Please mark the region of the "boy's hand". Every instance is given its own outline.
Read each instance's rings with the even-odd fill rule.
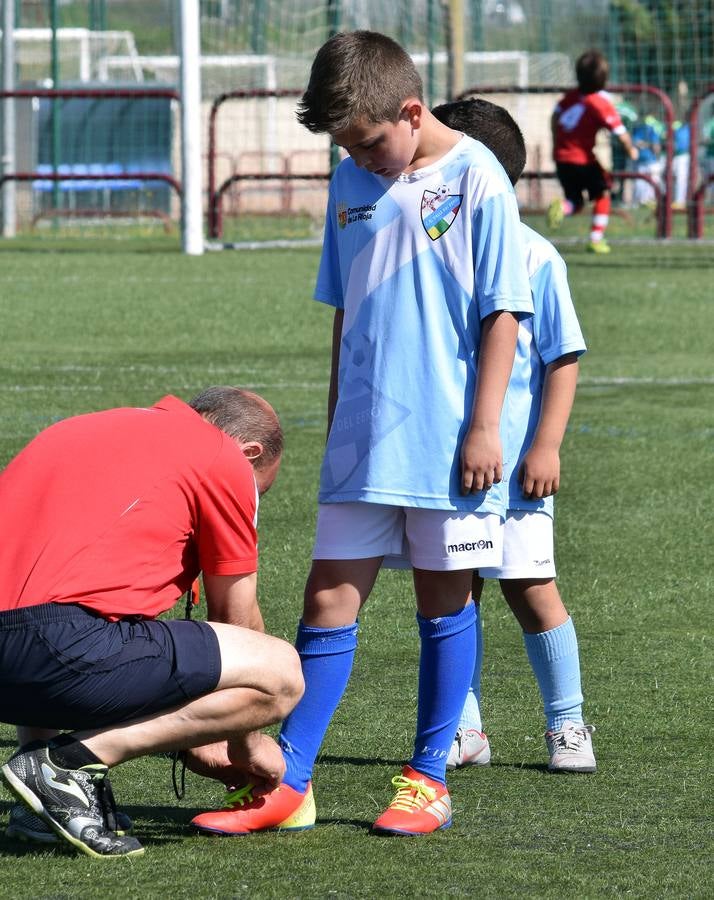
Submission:
[[[557,449],[532,446],[526,454],[521,464],[518,477],[521,484],[524,496],[530,499],[540,499],[556,494],[559,488],[560,470],[559,453]]]
[[[492,485],[501,481],[502,477],[502,452],[498,427],[480,429],[472,427],[467,434],[463,442],[461,450],[461,490],[464,495],[490,489]]]

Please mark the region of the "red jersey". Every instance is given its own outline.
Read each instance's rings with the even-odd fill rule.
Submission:
[[[150,408],[120,408],[66,419],[44,430],[12,460],[0,476],[0,610],[50,603],[76,603],[112,620],[135,615],[152,618],[173,606],[200,573],[227,575],[249,574],[257,570],[256,487],[251,465],[234,441],[177,398],[169,396]]]
[[[624,133],[625,129],[620,117],[609,96],[605,91],[587,94],[582,94],[577,88],[565,94],[556,106],[554,113],[558,119],[555,136],[554,158],[556,162],[583,165],[591,164],[597,161],[593,151],[597,134],[600,129],[605,128],[616,134]]]

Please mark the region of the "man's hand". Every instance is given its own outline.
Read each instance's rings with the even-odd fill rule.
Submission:
[[[492,485],[501,481],[502,477],[502,453],[499,433],[497,427],[480,429],[473,426],[467,434],[463,442],[461,450],[461,490],[464,495],[490,489]]]
[[[228,787],[233,787],[244,782],[245,778],[242,770],[235,766],[229,757],[227,740],[216,743],[185,750],[186,766],[190,771],[203,777],[218,780]]]
[[[220,781],[230,789],[251,782],[256,786],[256,794],[268,792],[279,785],[285,773],[285,765],[282,752],[276,742],[270,737],[260,732],[252,732],[241,739],[229,742],[225,741],[186,750],[186,767],[195,774]]]
[[[556,494],[559,488],[560,472],[560,462],[558,449],[533,446],[526,454],[519,469],[519,478],[524,496],[530,499],[540,499]]]
[[[255,787],[254,794],[259,795],[267,793],[280,785],[285,773],[286,767],[282,751],[274,739],[264,733],[255,731],[244,735],[241,739],[229,742],[228,749],[228,755],[233,765],[244,774],[244,781],[251,781]]]

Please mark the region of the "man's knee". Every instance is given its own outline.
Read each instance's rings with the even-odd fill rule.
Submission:
[[[284,640],[240,627],[217,623],[209,623],[218,636],[221,658],[221,675],[216,689],[251,688],[261,692],[267,702],[276,708],[276,720],[286,715],[298,702],[304,691],[304,684],[299,656],[293,646]]]
[[[305,687],[300,658],[294,646],[282,640],[279,645],[280,651],[271,662],[271,668],[277,680],[273,693],[275,698],[278,719],[283,719],[291,712],[303,696]]]

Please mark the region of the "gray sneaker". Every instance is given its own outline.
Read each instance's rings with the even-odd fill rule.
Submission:
[[[48,844],[56,844],[60,840],[57,836],[45,822],[32,812],[24,804],[17,802],[10,810],[8,824],[5,831],[7,837],[29,842]]]
[[[8,838],[29,842],[48,844],[58,843],[59,839],[53,830],[38,816],[33,813],[22,803],[16,803],[10,810],[9,818],[5,833]],[[133,829],[133,820],[125,813],[118,810],[114,812],[116,828],[110,828],[109,823],[109,817],[105,809],[105,823],[110,830],[115,831],[117,835],[122,836],[130,834]]]
[[[567,720],[558,731],[546,731],[545,738],[550,758],[548,769],[553,772],[593,773],[597,770],[593,749],[591,735],[595,730],[594,726],[577,723]]]
[[[54,764],[50,759],[48,743],[36,742],[19,750],[0,770],[9,789],[34,813],[38,816],[61,838],[85,854],[97,858],[110,858],[136,856],[144,853],[144,849],[135,838],[119,835],[106,827],[106,816],[103,796],[108,768],[102,764],[90,764],[75,770],[68,770]]]
[[[486,734],[474,729],[465,729],[459,728],[451,747],[447,758],[446,767],[449,770],[466,766],[486,766],[490,764],[491,754],[490,746]]]

